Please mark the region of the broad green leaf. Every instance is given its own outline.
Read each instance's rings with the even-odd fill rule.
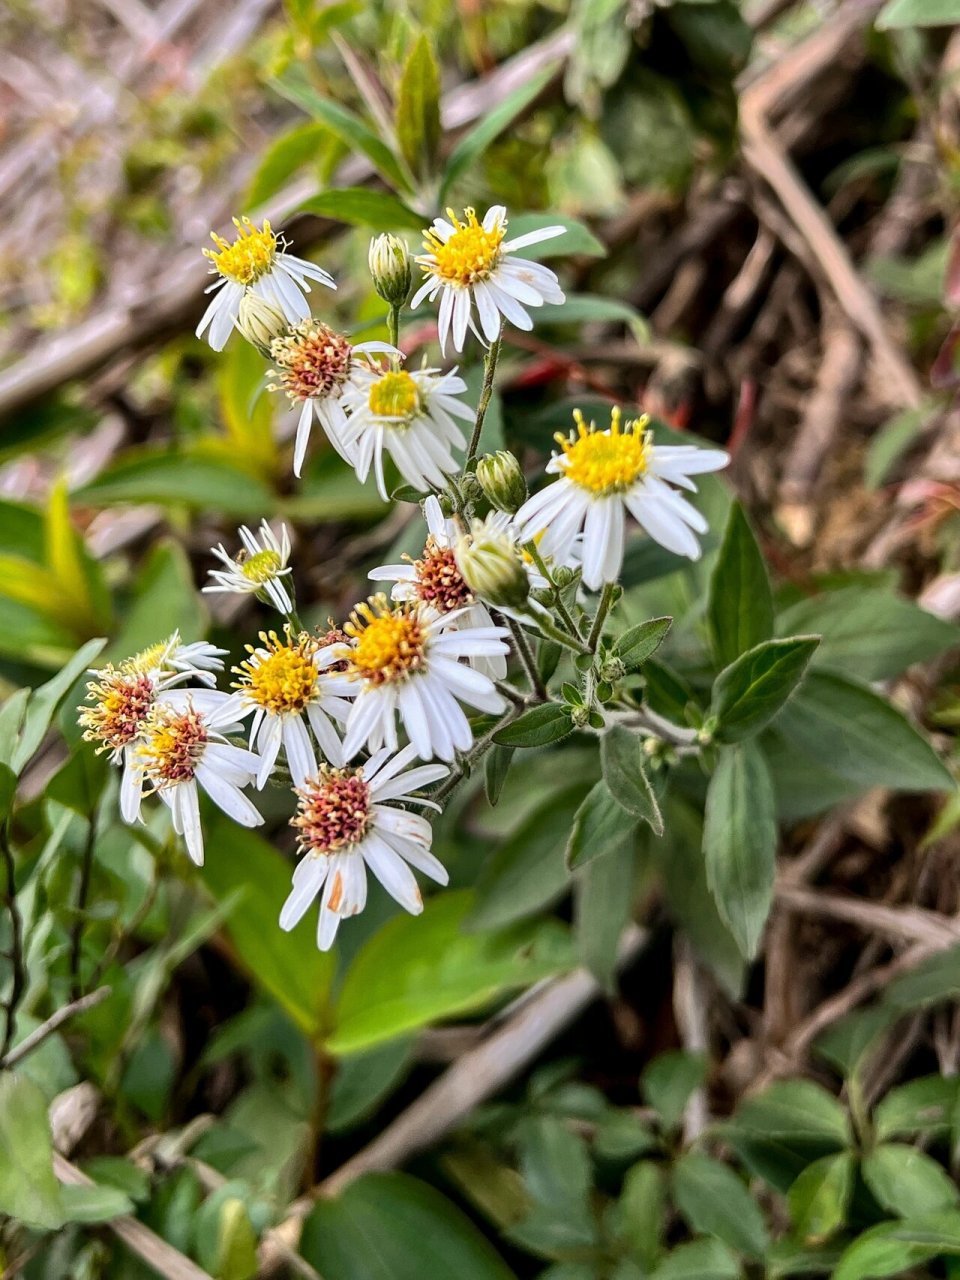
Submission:
[[[613,649],[613,656],[623,662],[629,671],[637,670],[655,653],[671,628],[673,619],[669,617],[662,617],[648,620],[633,627],[619,637]]]
[[[721,741],[739,742],[757,733],[774,718],[791,696],[802,679],[819,641],[815,636],[800,636],[786,639],[764,641],[739,656],[718,675],[713,688],[711,713],[718,721],[717,735]]]
[[[953,25],[960,22],[960,0],[889,0],[876,19],[876,26],[882,30],[917,26],[921,27]]]
[[[960,1078],[932,1075],[913,1080],[889,1092],[877,1105],[873,1119],[877,1140],[884,1141],[894,1137],[906,1137],[920,1135],[935,1137],[942,1136],[950,1130],[951,1118],[960,1096]]]
[[[305,70],[294,64],[280,77],[269,82],[276,91],[326,126],[352,150],[362,152],[390,185],[406,191],[410,191],[410,183],[396,157],[386,143],[356,114],[321,94],[309,83]]]
[[[776,1082],[761,1093],[749,1096],[742,1102],[728,1125],[742,1133],[758,1139],[784,1143],[807,1142],[824,1143],[840,1149],[851,1141],[849,1125],[844,1109],[836,1099],[819,1085],[806,1080]]]
[[[299,205],[299,211],[355,226],[365,227],[375,232],[403,230],[422,231],[426,220],[410,209],[397,197],[391,193],[360,187],[329,189]]]
[[[427,177],[435,168],[441,132],[439,101],[440,97],[440,74],[430,41],[425,33],[421,33],[404,64],[397,93],[395,126],[400,149],[411,171]]]
[[[263,482],[252,477],[247,471],[223,461],[191,455],[184,451],[150,448],[129,449],[112,465],[99,474],[96,479],[74,494],[76,501],[96,506],[117,503],[156,502],[218,511],[227,515],[261,517],[271,513],[275,505],[274,495]]]
[[[52,1143],[46,1100],[38,1086],[26,1077],[10,1071],[0,1072],[0,1212],[28,1226],[44,1230],[55,1230],[63,1224],[64,1217],[60,1188],[53,1171]]]
[[[869,588],[855,585],[829,592],[793,605],[778,616],[777,629],[780,634],[816,633],[821,635],[821,643],[813,660],[815,665],[838,670],[864,681],[877,681],[892,678],[914,663],[927,661],[960,642],[960,628],[941,619],[883,587]]]
[[[960,1212],[926,1213],[907,1222],[886,1222],[866,1231],[845,1250],[831,1280],[867,1280],[894,1275],[938,1256],[960,1256]]]
[[[498,802],[504,784],[508,775],[514,752],[513,748],[493,745],[486,754],[484,761],[484,781],[487,800],[491,806],[495,806]]]
[[[512,1272],[468,1218],[436,1190],[406,1174],[365,1174],[336,1197],[320,1200],[305,1222],[299,1250],[326,1280],[421,1280],[454,1277],[458,1280],[514,1280]]]
[[[885,1143],[876,1147],[864,1157],[861,1167],[863,1179],[880,1205],[895,1216],[908,1219],[921,1214],[956,1207],[960,1194],[955,1183],[938,1163],[925,1153],[910,1145],[895,1143]]]
[[[759,1208],[739,1176],[728,1166],[700,1152],[688,1151],[675,1164],[672,1170],[673,1196],[678,1209],[694,1230],[718,1239],[731,1248],[753,1257],[761,1257],[769,1243],[766,1229]]]
[[[93,639],[75,653],[57,675],[33,692],[26,707],[21,726],[20,735],[10,755],[10,764],[13,771],[18,775],[38,749],[64,699],[106,644],[103,639]]]
[[[892,981],[883,994],[882,1003],[904,1012],[914,1012],[919,1006],[930,1006],[960,997],[960,946],[954,945],[930,955],[913,969],[909,970]]]
[[[540,71],[527,82],[511,92],[458,141],[451,152],[443,174],[438,203],[442,206],[450,187],[475,167],[480,158],[490,145],[536,98],[557,72],[557,64]],[[513,221],[509,234],[513,234]]]
[[[120,661],[168,637],[178,629],[183,640],[188,643],[201,637],[206,630],[207,622],[201,595],[197,592],[190,560],[179,542],[163,539],[152,546],[134,580],[131,599],[126,603],[121,630],[105,655],[112,661]]]
[[[755,956],[772,901],[778,839],[774,795],[770,773],[760,747],[750,741],[720,750],[716,769],[708,786],[704,824],[703,843],[707,881],[720,912],[747,958]]]
[[[315,165],[318,153],[322,154],[325,142],[331,137],[327,128],[324,124],[308,123],[293,128],[275,138],[260,158],[246,194],[244,205],[248,208],[255,208],[275,195],[292,175],[300,169],[310,165]]]
[[[649,1104],[657,1111],[664,1129],[671,1130],[680,1125],[688,1101],[692,1093],[703,1084],[706,1075],[707,1063],[704,1055],[678,1051],[668,1051],[657,1056],[644,1070],[641,1083],[644,1096]]]
[[[378,1106],[406,1076],[414,1061],[414,1041],[400,1038],[365,1053],[353,1055],[339,1061],[334,1079],[325,1126],[328,1132],[340,1132],[351,1128],[374,1112]]]
[[[229,454],[237,463],[251,469],[255,475],[271,476],[278,470],[278,451],[273,429],[274,405],[265,385],[263,364],[246,343],[235,342],[228,345],[218,359],[216,379],[220,411],[229,441]]]
[[[596,1242],[597,1226],[589,1201],[592,1185],[592,1172],[584,1138],[572,1131],[561,1118],[553,1116],[529,1117],[519,1129],[520,1162],[525,1189],[533,1203],[529,1212],[507,1232],[510,1240],[543,1257],[561,1258],[573,1251],[593,1248]]]
[[[494,734],[493,741],[498,745],[512,747],[542,747],[561,740],[572,733],[573,728],[569,713],[565,708],[553,702],[532,708]]]
[[[634,817],[645,821],[658,836],[663,833],[663,820],[655,794],[646,776],[641,735],[619,725],[614,725],[603,734],[600,747],[603,779],[616,802]]]
[[[66,616],[79,628],[86,627],[87,632],[106,629],[110,622],[110,598],[104,584],[100,567],[86,551],[82,538],[73,525],[66,482],[62,478],[51,488],[44,519],[45,561],[58,586],[58,605],[61,616]]]
[[[134,1204],[122,1190],[109,1186],[63,1185],[60,1189],[64,1222],[93,1223],[105,1222],[133,1213]]]
[[[797,1235],[806,1243],[813,1245],[823,1243],[831,1237],[844,1225],[855,1179],[856,1163],[852,1153],[844,1152],[839,1154],[823,1157],[809,1165],[789,1189],[788,1200],[791,1215]]]
[[[786,705],[777,722],[777,729],[795,750],[809,756],[842,777],[865,788],[883,786],[902,791],[954,790],[954,780],[928,743],[897,710],[871,690],[840,674],[811,670],[798,694]]]
[[[592,860],[580,869],[574,880],[575,908],[575,934],[578,953],[582,964],[594,975],[607,992],[614,989],[620,937],[631,916],[636,865],[636,857],[633,839],[628,839],[608,852],[606,856]]]
[[[566,864],[572,870],[580,869],[597,859],[612,854],[633,843],[639,823],[637,819],[614,800],[605,782],[601,781],[593,786],[576,812],[566,848]]]
[[[734,1255],[718,1240],[698,1240],[677,1246],[651,1274],[650,1280],[739,1280],[743,1273]]]
[[[326,1045],[336,1055],[358,1052],[441,1018],[481,1008],[508,990],[526,986],[568,968],[572,959],[568,937],[557,924],[535,925],[523,924],[491,933],[467,933],[463,925],[473,906],[473,894],[467,891],[448,892],[429,900],[421,917],[398,916],[390,921],[363,947],[346,974],[338,1005],[336,1029]]]
[[[635,308],[617,299],[587,294],[567,294],[564,303],[547,303],[537,309],[537,327],[544,325],[580,325],[596,322],[616,322],[626,324],[637,342],[646,342],[649,338],[649,325]],[[566,237],[557,237],[561,243]]]
[[[774,618],[773,597],[763,556],[741,505],[735,502],[731,508],[719,553],[710,580],[707,617],[714,656],[721,667],[726,667],[740,656],[772,636]]]
[[[664,1172],[660,1165],[650,1159],[636,1164],[627,1172],[616,1208],[615,1223],[618,1236],[625,1242],[633,1259],[647,1272],[652,1271],[662,1252],[662,1235],[665,1224],[666,1185]]]
[[[584,784],[578,784],[558,794],[553,794],[527,818],[516,831],[503,841],[484,865],[476,883],[474,907],[465,923],[470,930],[499,928],[535,914],[554,902],[569,888],[570,879],[565,854],[571,826],[586,789]]]
[[[332,953],[319,952],[316,945],[316,917],[312,911],[292,932],[282,932],[277,923],[282,906],[290,890],[293,865],[259,836],[219,816],[207,826],[205,864],[201,882],[220,904],[238,897],[229,910],[226,929],[241,964],[255,982],[272,995],[306,1034],[317,1039],[327,1025],[329,992],[335,963]]]
[[[580,256],[593,257],[606,257],[607,248],[582,222],[566,217],[550,213],[527,213],[510,216],[507,236],[508,240],[548,227],[561,226],[565,228],[564,234],[515,250],[516,257],[537,260],[544,258]],[[609,403],[603,407],[609,418]],[[562,314],[559,307],[555,315]],[[569,427],[569,419],[563,424]],[[584,409],[585,417],[590,417]]]
[[[257,1237],[245,1201],[237,1195],[225,1199],[219,1206],[217,1248],[215,1274],[222,1280],[253,1280],[260,1272],[257,1254]]]

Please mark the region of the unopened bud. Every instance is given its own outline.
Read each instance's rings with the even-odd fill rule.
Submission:
[[[516,513],[527,499],[527,487],[519,461],[512,453],[506,450],[500,450],[494,453],[482,456],[477,463],[476,476],[483,492],[494,508],[512,515]]]
[[[289,325],[282,311],[275,305],[248,289],[241,299],[235,324],[237,329],[245,339],[258,349],[263,355],[269,357],[271,345],[274,340],[287,332]]]
[[[568,566],[561,565],[556,567],[553,572],[553,578],[557,587],[562,589],[568,586],[573,582],[576,575],[576,570]]]
[[[584,705],[569,708],[573,727],[579,729],[585,728],[590,722],[591,717],[589,708]]]
[[[383,234],[371,240],[368,257],[368,264],[378,295],[392,306],[400,307],[407,301],[412,287],[412,262],[406,245],[403,240],[391,234]]]
[[[600,669],[600,676],[601,680],[614,684],[619,680],[623,678],[627,670],[625,664],[618,658],[613,657],[605,660]]]
[[[506,530],[498,529],[489,519],[485,521],[473,520],[471,532],[459,538],[455,548],[455,559],[463,580],[476,596],[495,607],[522,609],[527,603],[530,592],[529,578],[513,538]]]

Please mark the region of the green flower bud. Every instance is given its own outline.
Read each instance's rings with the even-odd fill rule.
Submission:
[[[401,307],[408,299],[412,285],[412,262],[406,245],[403,240],[391,234],[382,234],[371,241],[368,256],[368,263],[375,287],[381,298],[392,306]]]
[[[624,663],[619,658],[613,657],[605,660],[600,668],[600,677],[604,682],[615,683],[625,676],[627,669]]]
[[[470,533],[459,537],[454,553],[457,566],[464,581],[473,593],[487,603],[495,607],[521,609],[527,604],[530,592],[529,578],[513,537],[489,518],[485,521],[473,520]]]
[[[236,327],[243,337],[267,357],[271,357],[271,343],[277,338],[287,333],[290,326],[282,311],[275,305],[248,289],[244,294],[239,305]]]
[[[519,460],[508,450],[500,450],[495,453],[482,456],[477,463],[476,477],[485,495],[495,509],[514,515],[526,500],[528,491]]]

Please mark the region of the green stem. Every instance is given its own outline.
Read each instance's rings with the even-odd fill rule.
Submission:
[[[517,653],[531,688],[541,700],[547,698],[547,690],[537,668],[535,659],[528,640],[521,627],[515,620],[509,617],[504,617],[512,636]]]
[[[580,639],[572,636],[559,628],[547,612],[540,607],[531,609],[528,616],[534,621],[544,636],[569,649],[578,654],[589,654],[593,651]]]
[[[396,304],[391,304],[389,310],[387,319],[388,335],[389,342],[395,347],[399,349],[399,335],[401,307]]]
[[[589,653],[595,653],[600,639],[605,621],[613,600],[615,584],[607,582],[604,587],[587,641]]]
[[[461,762],[436,791],[430,793],[429,798],[438,804],[444,801],[466,775],[467,771],[480,759],[493,744],[494,735],[507,725],[517,718],[523,708],[518,704],[513,704],[499,721],[483,736],[475,741],[469,752],[464,755]]]
[[[562,598],[561,590],[556,584],[544,559],[541,555],[534,541],[530,541],[525,546],[540,573],[544,576],[555,594],[555,601],[558,613],[572,635],[582,640],[583,636],[579,627]]]
[[[476,414],[476,419],[466,458],[466,466],[476,457],[484,420],[492,395],[496,369],[501,349],[502,337],[502,325],[500,332],[488,350],[484,360],[484,377]]]

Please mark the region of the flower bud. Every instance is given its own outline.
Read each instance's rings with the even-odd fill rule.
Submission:
[[[275,305],[248,289],[241,299],[235,325],[242,336],[268,358],[273,340],[287,332],[289,325],[282,311]]]
[[[512,453],[506,450],[500,450],[495,453],[482,456],[477,463],[476,477],[486,497],[497,510],[514,515],[527,499],[527,487],[519,461]]]
[[[488,521],[473,520],[470,533],[460,537],[455,548],[455,560],[463,580],[476,596],[495,607],[521,609],[527,604],[530,592],[529,578],[514,541],[509,532],[495,527]]]
[[[371,241],[368,256],[368,264],[378,295],[392,306],[400,307],[407,301],[412,287],[412,264],[407,247],[403,240],[391,234],[382,234]]]

